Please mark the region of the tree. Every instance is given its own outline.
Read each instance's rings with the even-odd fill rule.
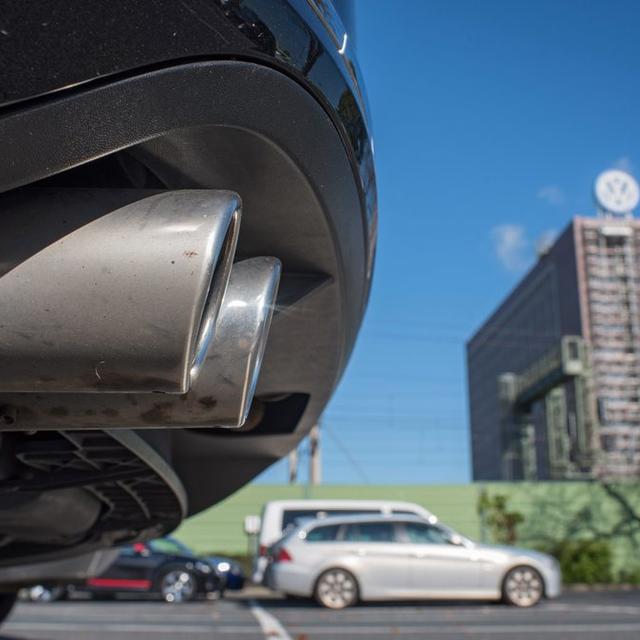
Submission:
[[[524,521],[524,517],[520,512],[508,510],[508,499],[506,495],[497,494],[491,497],[484,489],[479,496],[477,508],[482,523],[489,528],[493,541],[497,543],[512,545],[516,543],[518,536],[517,526]]]

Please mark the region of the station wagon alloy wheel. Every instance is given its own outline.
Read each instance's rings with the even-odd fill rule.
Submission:
[[[318,580],[316,587],[315,594],[316,600],[322,605],[328,608],[337,609],[342,609],[351,606],[356,603],[358,597],[357,586],[355,579],[352,575],[345,571],[340,569],[332,569],[322,574]]]
[[[517,567],[508,572],[504,582],[504,598],[510,604],[521,607],[530,607],[536,605],[542,598],[544,591],[544,587],[542,578],[536,570],[530,567]]]
[[[188,571],[182,570],[174,570],[169,572],[162,578],[161,585],[161,592],[165,600],[171,603],[176,602],[189,601],[194,597],[196,589],[195,579]]]

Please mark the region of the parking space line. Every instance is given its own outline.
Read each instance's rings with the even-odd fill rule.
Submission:
[[[271,614],[264,609],[254,600],[249,600],[249,608],[260,626],[265,638],[272,640],[292,640],[290,636],[276,617]]]

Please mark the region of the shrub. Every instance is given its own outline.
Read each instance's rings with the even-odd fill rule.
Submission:
[[[571,540],[558,543],[550,551],[559,561],[564,582],[569,584],[574,583],[592,584],[613,582],[612,569],[611,571],[612,555],[610,546],[606,541],[590,540]]]
[[[640,585],[640,567],[636,567],[629,569],[625,569],[621,571],[618,577],[618,582],[622,584],[627,584]]]

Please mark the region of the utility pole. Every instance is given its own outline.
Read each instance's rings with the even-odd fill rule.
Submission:
[[[312,487],[320,484],[322,480],[321,475],[321,462],[320,439],[320,429],[318,423],[312,427],[309,436],[310,455],[309,472],[309,483]]]
[[[289,484],[294,484],[297,482],[298,472],[298,464],[299,460],[298,455],[298,449],[296,448],[289,453],[288,460],[288,480]]]

